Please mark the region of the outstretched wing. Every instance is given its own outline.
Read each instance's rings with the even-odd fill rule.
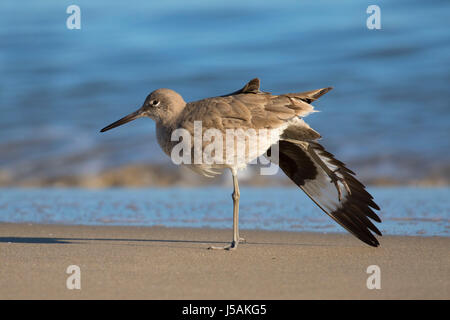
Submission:
[[[378,210],[380,209],[371,196],[365,189],[364,185],[355,178],[353,172],[345,167],[344,163],[336,159],[319,144],[315,142],[308,142],[292,140],[279,140],[279,166],[291,180],[295,183],[327,214],[356,237],[368,244],[375,247],[380,244],[372,233],[382,236],[380,232],[370,219],[381,223],[380,219],[373,209]]]

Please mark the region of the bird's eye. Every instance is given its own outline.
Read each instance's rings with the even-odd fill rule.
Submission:
[[[151,100],[151,105],[154,106],[158,106],[160,102],[157,100],[153,100],[152,102]]]

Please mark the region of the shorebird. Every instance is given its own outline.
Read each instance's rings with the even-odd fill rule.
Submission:
[[[200,121],[202,133],[208,129],[215,129],[220,133],[230,129],[240,129],[269,130],[270,138],[264,143],[258,143],[257,152],[246,149],[247,157],[238,159],[234,162],[218,161],[206,164],[192,162],[185,164],[200,174],[211,177],[221,173],[227,169],[231,171],[234,189],[232,194],[233,204],[233,237],[230,244],[222,247],[209,247],[213,249],[233,250],[245,240],[239,236],[239,204],[240,194],[237,173],[257,157],[264,155],[270,158],[276,144],[278,155],[278,165],[287,176],[321,209],[339,224],[360,240],[371,246],[378,247],[379,243],[373,233],[382,236],[380,232],[370,219],[381,223],[380,217],[372,210],[380,210],[370,194],[365,190],[365,186],[355,178],[355,174],[317,142],[322,137],[302,119],[315,110],[311,103],[333,88],[329,87],[305,92],[275,95],[261,91],[259,78],[255,78],[247,83],[242,89],[229,94],[186,103],[181,95],[170,89],[158,89],[149,94],[141,108],[102,129],[101,133],[141,117],[149,117],[155,121],[157,141],[165,153],[170,156],[176,143],[172,138],[173,131],[183,129],[190,135],[188,140],[195,135],[195,124]],[[203,152],[206,146],[203,142],[200,147]],[[223,152],[217,152],[217,156],[224,157]],[[192,150],[199,147],[190,146]]]

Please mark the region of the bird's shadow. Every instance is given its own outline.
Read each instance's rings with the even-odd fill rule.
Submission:
[[[0,237],[0,243],[10,243],[33,244],[85,244],[90,242],[103,241],[121,242],[150,243],[183,244],[181,243],[190,244],[226,244],[229,242],[221,241],[212,241],[190,240],[161,239],[139,239],[117,238],[65,238],[43,237]],[[242,245],[269,245],[292,246],[330,246],[330,244],[325,245],[323,244],[294,243],[258,242],[247,242]]]

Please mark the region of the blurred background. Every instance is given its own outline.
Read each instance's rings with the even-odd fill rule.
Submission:
[[[17,1],[1,0],[0,5],[0,186],[73,186],[82,187],[194,185],[224,183],[223,179],[206,179],[174,166],[157,144],[152,120],[142,119],[105,134],[100,134],[99,129],[140,107],[148,93],[162,87],[174,89],[189,101],[236,91],[252,78],[260,77],[263,90],[275,93],[295,92],[333,86],[334,90],[316,102],[319,111],[305,120],[323,136],[321,143],[356,172],[363,182],[373,185],[448,185],[450,180],[450,72],[449,1],[309,1],[151,1],[116,2],[103,0],[89,1],[30,1],[17,5]],[[251,173],[244,175],[243,184],[259,185],[290,184],[283,176],[268,179]],[[81,30],[70,30],[66,28],[67,6],[77,4],[81,10]],[[381,9],[381,30],[367,30],[367,6],[377,4]]]

